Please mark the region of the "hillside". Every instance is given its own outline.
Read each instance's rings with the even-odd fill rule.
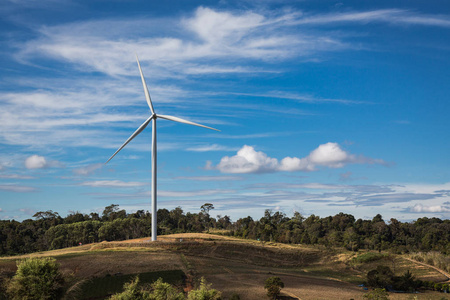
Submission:
[[[281,277],[286,286],[282,291],[286,297],[297,299],[360,299],[365,292],[357,285],[363,281],[367,271],[382,263],[394,269],[398,275],[409,269],[417,278],[425,280],[444,281],[448,278],[432,267],[409,260],[405,257],[380,254],[373,260],[366,262],[356,257],[364,257],[365,252],[352,252],[340,249],[299,245],[291,245],[261,242],[208,234],[176,234],[159,237],[157,242],[149,242],[149,238],[130,240],[119,242],[103,242],[62,249],[0,259],[0,273],[3,277],[12,275],[16,268],[15,261],[26,257],[43,256],[54,256],[61,265],[61,271],[74,283],[89,279],[94,282],[131,278],[126,274],[145,274],[149,276],[163,274],[186,289],[190,288],[202,275],[227,298],[236,292],[243,299],[265,299],[264,280],[273,275]],[[445,294],[432,292],[417,295],[419,299],[441,299]],[[411,299],[409,294],[392,294],[390,299]],[[186,275],[181,279],[180,270]]]

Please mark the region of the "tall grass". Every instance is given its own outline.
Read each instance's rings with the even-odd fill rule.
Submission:
[[[415,260],[421,262],[434,266],[447,272],[450,272],[450,257],[449,255],[445,255],[439,252],[433,251],[429,251],[431,252],[419,252],[411,253],[409,256],[410,258]]]

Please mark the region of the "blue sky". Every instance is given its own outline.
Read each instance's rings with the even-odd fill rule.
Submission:
[[[220,129],[221,133],[158,119],[158,207],[170,209],[180,206],[186,211],[197,212],[202,204],[209,202],[215,205],[214,215],[230,215],[233,220],[249,215],[258,219],[267,208],[292,216],[293,211],[324,216],[345,212],[360,218],[370,218],[379,213],[386,219],[412,220],[423,216],[450,218],[449,102],[450,86],[450,4],[440,1],[108,1],[2,0],[0,17],[0,219],[28,219],[37,211],[52,210],[64,215],[72,211],[100,212],[113,202],[130,212],[140,209],[150,210],[150,157],[151,127],[147,128],[107,165],[102,165],[150,114],[144,95],[134,54],[138,54],[157,113],[177,116]]]

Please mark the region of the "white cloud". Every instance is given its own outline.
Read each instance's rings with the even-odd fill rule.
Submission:
[[[272,172],[278,169],[278,163],[277,159],[272,158],[268,157],[265,153],[255,151],[253,147],[245,145],[237,152],[237,155],[230,157],[226,156],[222,158],[220,162],[215,168],[219,169],[222,173],[257,173]]]
[[[425,206],[421,204],[417,204],[409,209],[411,210],[409,211],[416,213],[435,213],[446,212],[450,212],[450,206],[437,205],[431,206]]]
[[[32,179],[35,177],[25,175],[13,174],[0,174],[0,178],[5,179]]]
[[[181,179],[182,180],[203,181],[233,181],[240,180],[244,179],[242,177],[234,176],[191,176],[193,177],[179,176],[181,177],[176,177],[173,179],[177,180]]]
[[[346,151],[342,150],[338,144],[329,142],[321,145],[316,149],[311,152],[309,156],[309,161],[314,165],[319,165],[326,166],[332,168],[340,168],[344,166],[347,162],[355,161],[354,155],[348,154]]]
[[[104,165],[101,163],[95,163],[97,164],[92,164],[82,167],[74,169],[73,172],[78,175],[82,175],[84,176],[89,175],[96,171],[96,170],[101,168]]]
[[[125,182],[117,180],[101,180],[99,181],[89,181],[80,183],[80,185],[84,186],[97,187],[115,187],[120,188],[135,187],[144,186],[148,184],[149,183],[141,182]]]
[[[33,155],[26,158],[25,163],[25,167],[28,169],[40,169],[54,167],[61,167],[64,165],[60,162],[55,160],[48,161],[45,157],[37,155]]]
[[[237,152],[237,155],[231,157],[227,156],[223,157],[217,166],[213,166],[211,162],[207,162],[205,169],[217,169],[224,173],[263,173],[281,171],[313,171],[322,166],[332,168],[340,168],[350,163],[387,164],[382,160],[377,160],[361,156],[356,156],[345,151],[336,143],[329,142],[321,145],[310,153],[307,157],[302,158],[292,157],[285,157],[280,162],[275,158],[271,158],[261,151],[257,152],[253,147],[245,145]]]
[[[32,155],[25,160],[25,164],[26,168],[31,169],[40,169],[48,167],[48,163],[45,157],[37,155]]]
[[[450,27],[450,21],[448,15],[426,15],[405,10],[399,9],[379,9],[381,10],[346,12],[348,13],[339,13],[316,15],[305,17],[293,22],[297,24],[325,25],[338,23],[351,22],[366,24],[372,22],[381,22],[396,25],[396,24],[429,26]]]
[[[226,193],[235,192],[232,190],[225,190],[215,189],[213,190],[207,190],[187,191],[166,191],[164,190],[158,191],[158,196],[165,197],[188,197],[203,196],[207,196]]]
[[[200,146],[190,147],[186,149],[187,151],[200,152],[219,151],[226,151],[235,150],[235,149],[222,145],[214,144],[210,144],[212,145],[204,145]]]
[[[0,190],[3,191],[20,193],[24,193],[33,192],[37,191],[37,189],[33,187],[16,185],[14,184],[0,184]]]
[[[22,47],[23,51],[19,55],[23,60],[42,55],[77,64],[81,69],[98,71],[111,75],[130,75],[135,73],[130,64],[133,52],[138,53],[143,64],[150,64],[153,71],[152,76],[165,77],[180,74],[241,73],[249,72],[247,59],[262,61],[271,61],[296,57],[314,56],[319,52],[341,50],[349,47],[334,35],[297,33],[293,33],[291,20],[299,16],[289,12],[277,15],[259,13],[248,11],[220,11],[200,6],[192,15],[181,20],[168,18],[164,19],[105,20],[86,22],[81,22],[50,27],[44,27],[39,30],[40,36],[35,40],[28,42]],[[240,60],[244,63],[238,67],[229,67],[227,62]],[[156,23],[160,33],[155,33],[150,23]]]

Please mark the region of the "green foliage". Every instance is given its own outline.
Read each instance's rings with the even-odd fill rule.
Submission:
[[[124,284],[124,292],[113,295],[109,300],[185,300],[183,293],[179,292],[171,285],[167,283],[163,282],[163,278],[159,278],[158,280],[151,284],[151,292],[139,286],[139,277],[137,276],[130,282]]]
[[[379,265],[376,269],[369,271],[367,275],[367,284],[370,286],[374,287],[385,288],[393,285],[393,279],[394,275],[390,268],[386,266]]]
[[[281,288],[284,288],[284,284],[279,277],[274,276],[267,279],[266,279],[264,287],[267,291],[267,296],[271,299],[276,299],[279,294],[280,294]]]
[[[142,288],[138,287],[139,281],[139,277],[137,276],[131,282],[125,283],[123,292],[111,296],[110,300],[145,300],[150,299],[150,294],[149,292],[142,289]]]
[[[113,276],[109,275],[102,277],[91,279],[81,286],[82,292],[79,298],[83,299],[100,298],[107,296],[107,295],[119,293],[123,290],[122,288],[127,282],[131,282],[136,276],[139,276],[139,282],[143,285],[149,285],[154,282],[159,278],[163,278],[163,281],[172,284],[178,285],[183,282],[185,275],[183,271],[179,270],[169,270],[165,271],[148,272],[137,274],[128,274]]]
[[[429,253],[417,254],[414,258],[448,271],[450,264],[450,220],[443,220],[436,218],[419,218],[415,222],[405,223],[392,219],[386,223],[380,214],[369,220],[355,219],[352,215],[341,213],[323,218],[313,215],[306,218],[297,213],[291,219],[281,212],[266,211],[263,217],[256,221],[250,217],[242,218],[232,223],[228,216],[211,217],[210,213],[214,206],[210,203],[205,203],[200,209],[199,213],[186,213],[179,207],[172,210],[162,209],[158,210],[158,234],[166,234],[188,232],[201,232],[210,228],[227,230],[230,235],[246,238],[285,243],[321,244],[327,247],[343,247],[352,251],[363,249],[380,251],[387,250],[398,253],[425,251]],[[101,216],[95,213],[89,215],[75,212],[63,218],[57,212],[49,211],[35,213],[35,220],[29,219],[22,222],[7,220],[0,220],[0,255],[13,255],[69,247],[93,242],[123,240],[144,237],[150,235],[151,214],[143,210],[128,214],[114,203],[106,207]],[[357,257],[354,263],[362,263],[376,260],[381,257],[371,252]]]
[[[17,263],[18,268],[16,273],[9,283],[7,289],[7,293],[11,299],[43,299],[59,299],[63,292],[64,279],[59,270],[59,266],[54,258],[30,258]]]
[[[369,286],[381,288],[393,288],[394,290],[412,292],[418,288],[422,286],[426,286],[428,284],[416,279],[408,269],[404,274],[400,276],[395,276],[389,267],[380,265],[375,269],[368,272],[367,277],[367,283]]]
[[[139,286],[139,276],[124,285],[124,291],[114,295],[109,300],[182,300],[186,299],[183,293],[176,290],[176,288],[169,284],[164,282],[162,278],[159,279],[152,283],[149,290]],[[210,284],[207,284],[206,280],[202,278],[199,288],[191,291],[186,298],[189,300],[217,300],[221,299],[221,293],[214,289],[212,289]]]
[[[216,300],[221,299],[221,292],[211,288],[211,284],[207,284],[206,279],[202,276],[199,288],[191,291],[188,295],[187,299],[190,300]]]
[[[385,289],[377,288],[363,295],[364,299],[377,300],[389,300],[389,295],[386,291]]]
[[[185,298],[183,294],[184,293],[179,292],[171,285],[167,283],[163,282],[163,278],[159,278],[158,280],[151,285],[152,292],[150,294],[150,299],[159,300],[184,300]]]

